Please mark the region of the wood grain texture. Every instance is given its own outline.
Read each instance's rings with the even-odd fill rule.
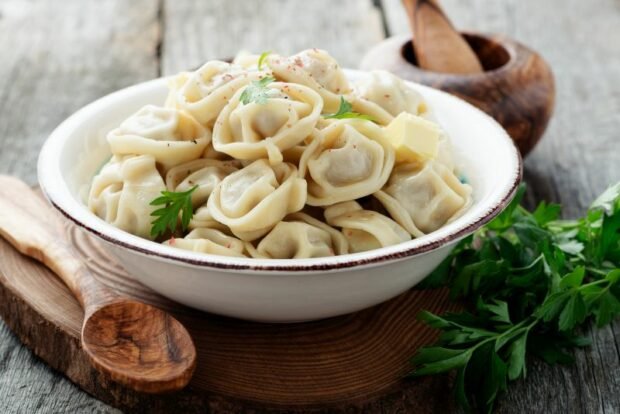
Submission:
[[[496,1],[492,0],[469,0],[465,2],[461,0],[439,0],[443,10],[456,28],[461,31],[481,31],[495,33],[511,34],[514,30],[516,23],[511,12],[514,7],[515,0]],[[407,16],[402,5],[402,0],[377,0],[381,6],[386,22],[387,35],[394,35],[407,34],[411,32]],[[560,0],[552,0],[548,3],[556,3]],[[549,9],[554,8],[550,4]],[[536,0],[525,0],[529,2]]]
[[[455,28],[435,0],[403,0],[403,4],[406,11],[415,43],[414,51],[417,63],[424,70],[443,73],[462,74],[481,73],[483,69],[477,56],[468,43]]]
[[[196,350],[188,333],[180,323],[164,311],[135,299],[120,296],[100,282],[86,264],[91,258],[87,256],[81,256],[55,224],[55,215],[45,201],[21,180],[11,176],[0,175],[0,236],[10,243],[12,247],[23,255],[36,260],[49,269],[63,282],[80,304],[84,312],[81,334],[81,347],[97,370],[119,384],[138,392],[159,393],[178,391],[187,385],[193,373],[196,363]],[[48,342],[41,336],[42,341],[34,346],[44,348]]]
[[[34,184],[39,146],[55,125],[80,106],[110,91],[157,75],[159,67],[159,35],[167,32],[171,17],[195,14],[190,25],[179,21],[161,46],[168,73],[197,64],[208,58],[233,54],[241,46],[261,50],[270,48],[284,52],[315,45],[314,39],[352,67],[375,41],[377,13],[366,1],[294,0],[257,18],[248,1],[234,0],[210,2],[168,1],[159,18],[157,0],[51,1],[0,0],[0,144],[0,172],[16,174]],[[600,0],[594,3],[576,0],[440,0],[443,7],[457,28],[507,34],[540,52],[554,69],[558,94],[556,112],[544,139],[526,161],[525,177],[530,186],[528,205],[543,199],[563,202],[568,218],[582,212],[595,195],[611,182],[620,179],[618,140],[620,125],[620,56],[616,48],[620,41],[620,6],[616,0]],[[620,354],[620,323],[613,327],[585,332],[593,339],[593,347],[576,353],[577,363],[570,368],[552,367],[534,362],[528,366],[528,379],[513,386],[500,404],[499,413],[620,413]],[[36,357],[0,321],[0,409],[6,413],[115,413],[119,412],[87,395]],[[396,34],[409,31],[400,0],[374,0],[382,4],[389,32]],[[65,292],[50,300],[66,309],[61,320],[66,324],[76,318],[77,303]],[[384,399],[405,414],[413,409],[401,395]],[[75,373],[80,365],[77,356],[61,369]],[[58,352],[78,349],[64,343],[55,345]],[[19,310],[19,303],[0,299],[0,304]],[[26,322],[55,332],[41,321],[34,319]],[[343,6],[330,13],[335,3],[350,5],[352,12]],[[285,2],[267,1],[267,7]],[[205,7],[211,14],[201,15]],[[388,412],[378,407],[374,412]],[[98,378],[91,377],[93,387]]]
[[[162,48],[162,70],[164,74],[171,74],[198,66],[206,60],[233,56],[242,49],[257,53],[270,50],[282,54],[292,54],[307,48],[325,48],[345,67],[356,67],[367,48],[381,41],[384,35],[379,12],[369,0],[312,1],[300,0],[268,0],[245,2],[227,0],[193,1],[164,0],[163,16],[165,21],[165,29]]]
[[[68,0],[61,3],[44,0],[1,0],[0,5],[0,127],[0,173],[14,174],[31,184],[36,182],[36,162],[40,146],[53,128],[74,111],[89,102],[105,94],[137,82],[155,77],[158,71],[157,49],[159,29],[157,0],[139,0],[128,2],[121,0],[94,1]],[[37,358],[12,335],[4,323],[0,322],[0,409],[7,413],[34,413],[117,412],[108,406],[89,396]]]
[[[136,82],[157,76],[158,63],[156,55],[159,29],[156,0],[138,0],[130,4],[121,0],[111,0],[102,2],[73,0],[63,1],[62,5],[49,0],[1,0],[0,5],[0,116],[0,142],[1,154],[0,173],[16,174],[30,184],[36,183],[36,162],[40,146],[55,126],[80,107],[103,95]]]
[[[93,370],[78,345],[82,311],[50,299],[61,296],[71,303],[76,301],[64,295],[67,287],[53,282],[55,275],[18,253],[5,242],[0,240],[0,313],[23,341],[52,366],[64,372],[87,391],[107,402],[132,412],[164,413],[173,410],[222,412],[254,410],[261,412],[314,412],[326,409],[336,412],[362,411],[375,412],[380,408],[388,413],[406,407],[421,413],[444,412],[453,408],[442,396],[448,386],[447,378],[402,379],[410,370],[409,357],[422,345],[434,340],[437,333],[415,318],[420,308],[433,311],[454,309],[446,291],[410,291],[389,302],[358,313],[316,322],[296,324],[260,324],[220,317],[190,310],[160,297],[131,279],[112,258],[105,254],[96,240],[65,221],[65,235],[58,239],[74,245],[88,267],[101,283],[117,290],[120,294],[156,305],[175,314],[190,331],[199,352],[199,364],[190,386],[181,393],[157,396],[141,394],[121,387]]]
[[[91,277],[87,268],[75,254],[70,244],[62,242],[52,219],[53,217],[46,202],[21,180],[11,176],[0,175],[0,236],[10,242],[16,250],[42,263],[53,271],[67,286],[85,310],[87,314],[91,314],[104,305],[117,299],[114,294]]]

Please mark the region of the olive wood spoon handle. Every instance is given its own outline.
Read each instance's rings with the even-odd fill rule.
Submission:
[[[157,393],[176,391],[188,384],[196,365],[196,351],[191,338],[181,323],[165,312],[149,305],[119,296],[97,280],[82,261],[73,247],[66,242],[51,210],[39,196],[22,181],[13,177],[0,176],[0,235],[10,242],[18,251],[41,262],[56,274],[67,286],[79,301],[85,313],[81,336],[82,346],[96,368],[121,384],[140,392]]]
[[[403,0],[413,34],[414,50],[418,65],[423,69],[431,71],[446,73],[463,74],[482,73],[483,69],[475,53],[462,36],[456,30],[442,10],[436,0]]]

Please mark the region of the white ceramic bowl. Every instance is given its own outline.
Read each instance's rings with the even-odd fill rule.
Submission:
[[[451,137],[459,170],[464,171],[474,189],[474,204],[464,215],[433,233],[401,244],[366,252],[326,258],[284,260],[246,259],[201,254],[177,249],[140,238],[113,227],[90,212],[84,202],[91,178],[111,154],[104,135],[146,103],[162,104],[167,92],[166,80],[162,78],[132,86],[104,97],[79,110],[60,125],[51,135],[43,146],[38,163],[39,184],[51,204],[80,227],[105,241],[104,245],[136,279],[163,295],[186,305],[209,312],[251,320],[275,322],[305,321],[349,313],[383,302],[411,288],[431,272],[449,253],[457,241],[471,233],[498,214],[511,201],[520,180],[522,167],[519,154],[508,135],[493,119],[469,104],[448,94],[416,84],[409,84],[424,95]],[[346,71],[352,81],[364,76],[363,72]]]

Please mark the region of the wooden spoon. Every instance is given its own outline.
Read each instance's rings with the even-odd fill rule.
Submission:
[[[12,177],[0,176],[0,235],[6,239],[20,252],[41,262],[58,275],[79,301],[85,313],[80,342],[94,366],[114,380],[137,391],[151,393],[160,393],[178,390],[186,386],[191,378],[196,364],[196,351],[190,335],[179,322],[167,313],[149,305],[120,297],[98,281],[80,259],[72,246],[65,242],[60,230],[54,227],[53,213],[40,197],[22,181]]]
[[[414,50],[418,65],[423,69],[438,72],[459,74],[482,73],[483,69],[476,55],[464,38],[455,29],[440,7],[436,0],[403,0],[413,33]]]

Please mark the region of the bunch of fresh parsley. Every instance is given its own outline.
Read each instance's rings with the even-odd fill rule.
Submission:
[[[588,345],[588,340],[578,334],[579,328],[593,320],[600,327],[612,321],[620,312],[620,182],[607,190],[593,203],[584,217],[576,220],[560,220],[560,205],[542,203],[531,213],[519,205],[526,188],[521,187],[513,202],[497,217],[483,228],[461,242],[447,259],[424,281],[422,288],[449,287],[452,297],[461,301],[467,311],[439,316],[423,311],[418,317],[442,333],[435,345],[421,349],[413,359],[414,369],[412,375],[417,376],[456,371],[455,390],[457,402],[468,411],[492,412],[498,394],[506,390],[508,381],[526,376],[526,355],[533,355],[551,363],[570,363],[573,358],[568,352],[571,348]]]

